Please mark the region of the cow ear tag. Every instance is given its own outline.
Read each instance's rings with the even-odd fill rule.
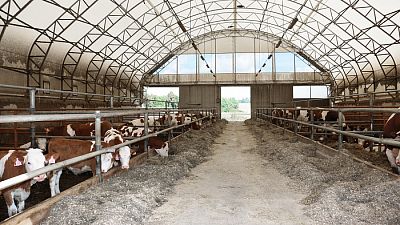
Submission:
[[[49,160],[49,164],[54,164],[55,162],[55,160],[52,156]]]
[[[21,162],[17,157],[14,165],[15,167],[22,166],[22,163]]]

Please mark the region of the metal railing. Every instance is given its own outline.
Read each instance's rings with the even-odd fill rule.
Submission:
[[[95,119],[95,143],[96,151],[60,162],[46,166],[43,168],[27,173],[5,180],[0,182],[0,190],[2,190],[17,184],[31,179],[39,175],[71,165],[81,161],[96,157],[96,171],[91,171],[99,177],[102,182],[102,178],[100,168],[100,155],[106,153],[113,152],[117,149],[140,141],[145,141],[144,147],[147,151],[147,139],[158,135],[165,132],[169,132],[174,129],[185,126],[188,124],[177,125],[154,133],[148,134],[147,130],[148,123],[145,123],[145,135],[133,140],[129,140],[117,145],[110,147],[102,148],[101,143],[101,117],[111,117],[136,114],[140,113],[145,115],[145,122],[149,113],[154,113],[155,110],[139,110],[134,112],[130,111],[116,112],[103,112],[97,111],[93,113],[77,114],[63,114],[41,115],[27,115],[5,116],[0,116],[0,123],[25,122],[56,121],[67,119],[71,120],[76,119]],[[210,115],[190,122],[193,123],[209,118],[215,113],[215,109],[194,109],[193,111],[209,112]],[[165,112],[168,117],[173,110],[156,110],[156,112]],[[179,111],[189,111],[192,109],[179,109]],[[168,124],[170,124],[170,119],[168,119]],[[170,134],[169,139],[170,141]]]
[[[310,138],[314,141],[315,128],[337,133],[339,133],[337,149],[341,150],[343,142],[343,135],[355,138],[358,138],[371,141],[375,143],[400,147],[400,142],[394,140],[390,138],[379,138],[363,135],[357,133],[371,133],[371,131],[365,132],[356,132],[344,131],[343,128],[344,123],[349,123],[343,120],[343,112],[367,112],[372,113],[376,112],[395,113],[400,113],[400,109],[391,108],[256,108],[256,117],[262,119],[269,118],[270,120],[274,119],[280,121],[286,121],[292,123],[296,134],[298,133],[297,126],[299,124],[311,127],[310,132]],[[334,111],[338,112],[338,119],[337,124],[339,129],[335,129],[335,128],[317,125],[314,123],[325,123],[322,121],[315,121],[313,117],[314,113],[313,112],[318,110],[327,111]],[[293,110],[292,119],[282,117],[272,116],[272,111],[277,109],[282,110]],[[305,122],[296,120],[298,110],[307,110],[310,115],[310,122]]]

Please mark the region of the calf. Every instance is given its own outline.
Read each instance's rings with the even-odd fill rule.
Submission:
[[[94,136],[95,134],[95,123],[73,123],[75,124],[70,124],[61,126],[46,128],[44,128],[45,131],[47,135],[54,136]],[[106,121],[101,121],[101,135],[104,136],[106,131],[110,130],[112,128],[112,124],[108,121],[104,120]]]
[[[327,127],[334,128],[338,129],[339,123],[339,112],[335,111],[321,110],[315,110],[314,113],[314,121],[321,121],[323,122],[323,126]],[[342,130],[346,130],[348,131],[351,129],[349,128],[348,128],[345,122],[345,117],[343,114],[342,119]],[[321,136],[320,141],[323,141],[327,139],[323,137],[322,137]],[[347,139],[347,137],[345,135],[343,140],[346,141]],[[334,131],[332,134],[336,134]]]
[[[28,142],[18,147],[21,148],[27,149],[30,148],[38,148],[44,151],[46,151],[47,147],[47,139],[45,138],[36,138],[35,142],[35,146],[31,146],[31,142]]]
[[[384,125],[383,138],[391,138],[397,141],[400,141],[400,114],[393,113],[388,119]],[[399,148],[394,146],[386,145],[385,148],[385,152],[387,156],[389,162],[392,168],[392,171],[396,173],[396,174],[400,174],[400,161]]]
[[[52,164],[83,155],[95,151],[95,142],[93,141],[56,138],[49,141],[48,152],[49,163]],[[91,171],[95,176],[96,166],[96,158],[91,158],[66,167],[76,175],[84,172]],[[105,134],[104,141],[101,142],[102,147],[104,148],[120,144],[124,141],[123,140],[121,133],[114,129],[110,129]],[[63,170],[57,170],[49,174],[51,194],[53,196],[60,193],[59,184],[59,180]],[[112,168],[115,158],[115,153],[106,153],[101,155],[101,172],[106,172]],[[125,156],[130,158],[130,154],[120,153],[120,152],[127,152],[126,146],[115,151],[119,154],[121,163],[123,164],[123,168],[130,168],[124,163],[130,159],[125,160]]]
[[[123,137],[140,137],[144,135],[145,128],[141,127],[137,127],[130,125],[132,124],[126,123],[128,124],[123,125],[117,129],[121,132],[121,133]],[[148,133],[150,133],[153,131],[149,129],[148,128]]]
[[[162,156],[168,156],[169,145],[168,142],[164,142],[161,138],[157,137],[150,137],[148,140],[148,148],[152,148],[155,149],[156,152]],[[145,152],[144,143],[144,141],[141,141],[137,143],[138,147],[138,150],[135,152],[138,154]]]
[[[7,152],[3,152],[0,157],[1,157],[0,164],[0,173],[1,181],[23,174],[29,172],[45,167],[45,157],[41,149],[29,149],[25,151],[23,150],[11,150]],[[40,182],[46,179],[45,173],[32,179],[2,190],[2,193],[8,208],[8,215],[12,216],[19,212],[23,211],[25,204],[25,200],[29,197],[30,193],[31,185],[36,182]]]

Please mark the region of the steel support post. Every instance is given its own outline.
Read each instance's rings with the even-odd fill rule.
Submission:
[[[111,109],[114,108],[114,96],[110,96],[110,107]]]
[[[298,130],[298,124],[294,122],[293,124],[294,126],[294,133],[297,134]],[[299,110],[294,110],[293,117],[293,118],[291,119],[296,120],[297,116],[297,111]]]
[[[371,112],[369,113],[370,121],[370,130],[373,131],[374,131],[374,120],[373,113]],[[370,100],[369,103],[369,107],[372,108],[374,106],[375,94],[373,93],[371,93],[369,100]],[[369,144],[370,142],[369,146],[371,152],[373,148],[373,142],[370,141]]]
[[[35,102],[36,94],[36,90],[37,89],[33,88],[29,90],[30,100],[30,114],[35,114],[35,109],[36,107]],[[30,125],[31,143],[31,147],[35,146],[35,122],[31,122]]]
[[[310,120],[311,124],[314,124],[314,114],[313,112],[315,111],[311,110],[310,111]],[[312,125],[311,127],[310,138],[312,140],[314,140],[314,137],[315,129]]]
[[[102,146],[101,145],[101,115],[100,111],[96,111],[95,114],[95,145],[96,151],[97,151],[101,150]],[[102,182],[103,180],[101,172],[101,156],[99,155],[100,156],[96,156],[96,175],[99,176],[99,181]]]
[[[171,121],[170,112],[171,111],[167,110],[167,120],[166,120],[168,128],[172,127],[171,126]],[[168,143],[170,143],[172,136],[172,130],[169,130],[168,133]]]
[[[144,133],[146,137],[148,134],[148,112],[145,112],[144,117]],[[148,139],[147,137],[144,141],[144,147],[146,151],[147,155],[147,158],[149,158],[148,145]]]
[[[339,130],[342,131],[343,129],[343,115],[342,111],[339,110],[338,113]],[[338,144],[337,149],[340,150],[342,149],[343,141],[343,134],[339,133],[338,142]]]

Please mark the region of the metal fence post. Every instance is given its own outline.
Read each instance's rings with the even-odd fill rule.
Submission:
[[[144,115],[144,128],[145,130],[144,133],[146,137],[148,134],[148,112],[146,111]],[[148,139],[147,137],[144,141],[144,147],[146,151],[147,155],[147,158],[149,158],[148,145]]]
[[[314,111],[312,110],[310,110],[310,120],[312,125],[314,125]],[[314,140],[314,134],[315,130],[313,129],[316,129],[312,126],[311,125],[311,129],[310,138],[312,140]]]
[[[100,111],[96,111],[95,114],[95,145],[96,151],[97,151],[101,150],[102,146],[101,145],[101,115]],[[101,156],[99,155],[100,156],[96,156],[96,175],[99,176],[99,181],[102,182],[103,180],[101,172]]]
[[[294,133],[296,133],[297,135],[298,129],[298,124],[295,122],[293,122],[294,128]],[[296,120],[297,116],[297,111],[299,110],[294,110],[293,117],[292,119],[296,121],[298,120]]]
[[[339,126],[339,130],[342,131],[343,129],[343,114],[341,110],[338,111]],[[338,150],[341,150],[342,149],[343,139],[343,134],[339,133],[338,142]]]
[[[35,110],[36,106],[35,102],[36,94],[36,90],[37,89],[33,88],[29,90],[30,100],[30,114],[35,114]],[[30,124],[31,143],[31,147],[35,146],[35,124],[36,123],[32,122]]]
[[[110,108],[112,109],[114,106],[114,96],[110,96]]]
[[[166,120],[168,128],[172,127],[171,126],[171,121],[170,110],[167,110],[167,122]],[[170,143],[172,136],[171,138],[172,134],[172,130],[169,130],[168,133],[168,143]]]
[[[374,131],[374,120],[373,113],[371,112],[369,113],[370,119],[370,131]],[[369,104],[369,107],[372,108],[374,104],[375,94],[373,93],[371,93]],[[369,141],[370,145],[369,143],[369,146],[371,152],[373,148],[373,142],[371,141]]]

